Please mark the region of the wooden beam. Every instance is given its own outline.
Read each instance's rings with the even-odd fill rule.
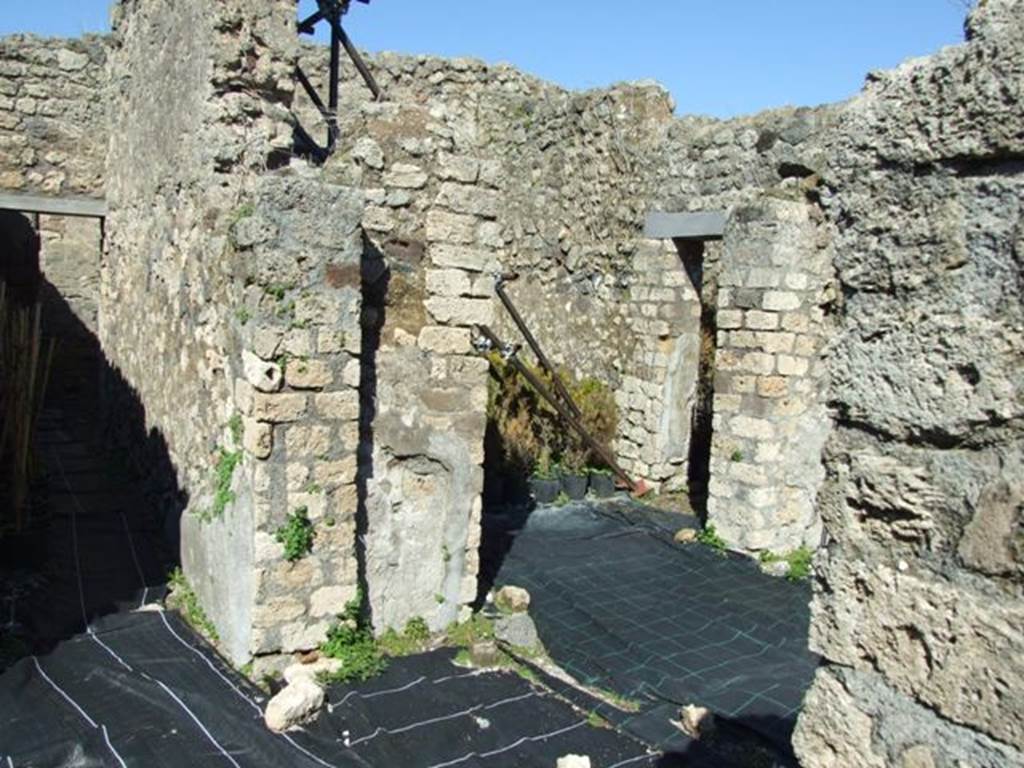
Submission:
[[[0,210],[10,210],[28,213],[104,219],[107,215],[108,209],[105,199],[73,195],[47,196],[0,190]]]
[[[708,211],[688,213],[652,212],[647,214],[644,230],[644,236],[653,239],[717,240],[722,238],[726,219],[726,211]]]

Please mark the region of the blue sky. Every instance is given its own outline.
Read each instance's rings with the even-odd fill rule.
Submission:
[[[614,2],[607,0],[374,0],[369,5],[353,4],[347,28],[359,46],[365,49],[472,56],[492,62],[503,61],[571,88],[589,88],[623,80],[656,79],[668,88],[676,99],[679,112],[730,116],[787,104],[810,105],[843,99],[857,93],[868,70],[892,67],[909,57],[924,55],[961,40],[965,0],[751,0]],[[0,34],[23,32],[71,36],[107,28],[109,0],[0,0]],[[315,7],[313,0],[300,0],[303,8]]]

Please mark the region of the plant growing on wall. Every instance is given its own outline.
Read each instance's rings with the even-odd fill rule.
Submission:
[[[563,422],[555,410],[527,381],[497,355],[490,357],[492,377],[489,395],[488,416],[500,434],[506,466],[513,471],[542,478],[551,477],[557,464],[576,474],[582,474],[588,466],[602,466],[603,462],[593,449]],[[618,427],[618,408],[610,389],[597,379],[587,378],[577,383],[563,370],[558,375],[580,409],[582,424],[593,437],[606,447],[612,443]],[[550,390],[554,389],[551,375],[543,371],[530,369],[532,373]]]
[[[308,508],[300,507],[288,516],[285,523],[276,530],[275,539],[284,546],[285,558],[290,562],[295,562],[311,552],[315,535],[313,524],[308,517]]]
[[[375,640],[371,629],[362,611],[363,595],[360,590],[353,599],[346,603],[343,611],[338,617],[338,622],[328,630],[327,638],[320,649],[325,656],[343,661],[341,668],[330,676],[330,680],[336,682],[364,681],[384,671],[387,666],[387,661],[381,649]]]

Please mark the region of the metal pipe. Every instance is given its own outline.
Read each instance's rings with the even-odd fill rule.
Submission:
[[[319,10],[298,23],[298,32],[301,34],[314,34],[316,24],[323,20],[326,16],[322,10]]]
[[[340,39],[342,45],[369,89],[373,95],[375,101],[380,101],[383,95],[381,90],[376,81],[370,72],[365,62],[356,48],[339,22],[333,26],[336,26]]]
[[[567,406],[578,419],[582,416],[581,412],[537,341],[526,325],[521,315],[504,289],[504,283],[519,278],[515,272],[498,276],[495,283],[495,290],[499,298],[540,363],[541,367],[549,373],[551,377],[556,390]]]
[[[297,64],[296,69],[296,76],[308,96],[324,118],[327,119],[329,113],[319,94],[315,89],[302,69]]]
[[[329,154],[334,150],[339,133],[338,118],[340,66],[340,39],[339,35],[340,25],[336,20],[331,20],[331,26],[332,30],[330,48],[328,113],[326,117],[328,132],[327,150]]]
[[[647,491],[643,482],[635,483],[619,465],[609,450],[593,437],[563,404],[557,400],[547,388],[518,358],[514,352],[507,357],[508,361],[555,410],[568,425],[575,430],[586,443],[605,461],[607,465],[634,494],[641,495]],[[478,326],[479,333],[496,349],[502,349],[504,345],[488,326]]]

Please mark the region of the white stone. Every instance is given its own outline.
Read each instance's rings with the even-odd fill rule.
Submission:
[[[384,166],[384,154],[379,144],[374,140],[368,137],[362,137],[356,143],[352,151],[353,158],[363,161],[369,167],[376,170],[381,170]]]
[[[258,391],[267,393],[279,391],[283,384],[283,374],[281,368],[278,364],[264,360],[247,350],[243,350],[241,355],[244,375],[247,382]]]
[[[499,589],[495,596],[495,601],[498,606],[503,609],[514,613],[528,611],[530,605],[531,599],[529,592],[525,589],[517,586],[508,585]]]
[[[264,717],[267,727],[276,732],[282,732],[312,719],[323,704],[325,699],[324,689],[307,677],[301,676],[295,682],[288,685],[269,701]]]
[[[396,187],[406,189],[420,189],[425,186],[429,178],[427,174],[420,167],[415,165],[397,163],[384,175],[384,183],[390,187]]]
[[[299,663],[288,666],[283,673],[284,680],[290,685],[305,680],[310,681],[316,684],[320,675],[332,675],[341,670],[344,665],[341,660],[332,658],[323,657],[311,663]]]
[[[557,759],[556,768],[591,768],[592,764],[589,756],[578,755],[574,754],[568,754]]]

